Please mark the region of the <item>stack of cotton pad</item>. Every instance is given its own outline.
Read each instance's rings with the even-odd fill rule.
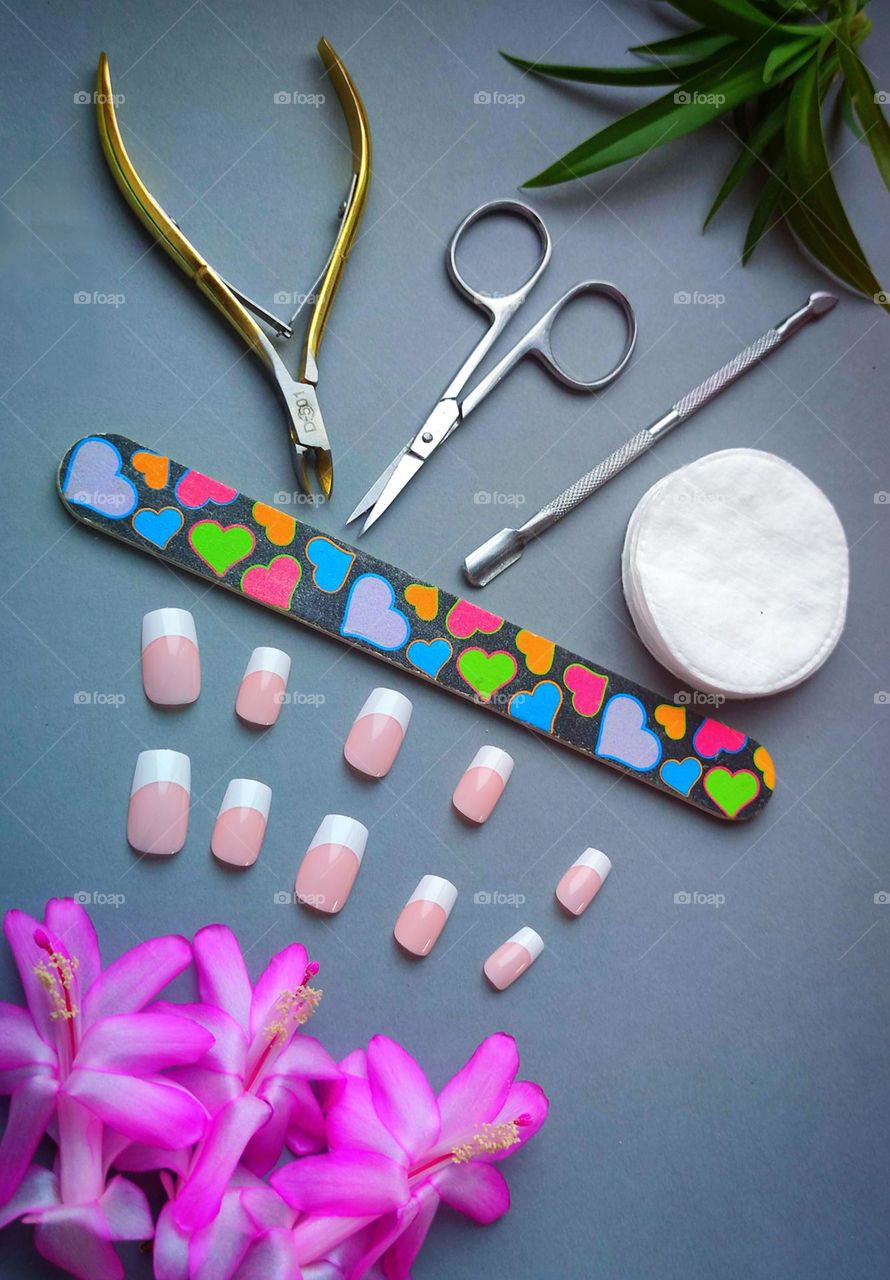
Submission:
[[[622,557],[623,592],[641,639],[656,659],[691,687],[733,698],[761,696],[787,689],[803,681],[825,662],[840,638],[845,619],[849,577],[848,550],[840,520],[826,495],[793,465],[773,455],[752,449],[733,449],[711,454],[665,477],[645,494],[630,517]]]

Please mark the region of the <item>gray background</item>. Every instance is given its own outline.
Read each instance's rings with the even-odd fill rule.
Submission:
[[[299,937],[321,961],[325,998],[314,1028],[338,1054],[382,1030],[405,1042],[440,1084],[493,1029],[517,1035],[525,1072],[548,1090],[553,1112],[540,1137],[507,1165],[514,1212],[489,1230],[441,1213],[415,1271],[418,1278],[499,1277],[880,1277],[888,1267],[887,953],[890,910],[873,896],[889,886],[885,765],[890,712],[874,695],[888,687],[886,573],[890,511],[873,497],[890,486],[887,447],[887,316],[846,295],[839,308],[609,487],[484,593],[484,604],[669,694],[675,685],[635,638],[622,599],[617,562],[627,519],[639,496],[665,472],[715,448],[761,445],[798,464],[835,502],[852,545],[850,618],[839,650],[802,689],[731,709],[727,717],[771,747],[781,787],[755,824],[728,827],[325,640],[73,525],[55,497],[54,464],[70,442],[88,431],[118,430],[270,501],[292,486],[281,413],[263,371],[136,223],[104,169],[91,108],[74,102],[108,50],[128,146],[148,185],[215,266],[270,306],[277,291],[307,291],[326,256],[349,172],[342,119],[313,50],[322,32],[338,47],[361,89],[372,124],[376,160],[369,203],[322,353],[321,399],[336,453],[336,501],[312,518],[340,538],[346,512],[425,414],[484,323],[447,284],[442,249],[455,224],[480,201],[501,197],[635,100],[631,94],[536,83],[498,59],[497,48],[563,60],[621,62],[625,46],[677,30],[659,5],[420,2],[240,6],[232,0],[78,4],[13,2],[0,7],[4,55],[2,399],[6,451],[2,606],[8,744],[0,762],[5,902],[39,912],[46,897],[78,892],[126,897],[93,910],[107,958],[151,935],[224,920],[237,930],[256,973],[272,951]],[[777,230],[746,271],[737,264],[749,201],[735,200],[704,239],[697,229],[735,147],[719,124],[698,137],[585,183],[531,195],[557,242],[551,267],[529,306],[532,318],[580,276],[603,275],[627,290],[639,311],[640,345],[627,376],[596,400],[572,397],[527,363],[499,389],[366,541],[370,550],[458,593],[460,559],[514,511],[473,501],[478,492],[522,496],[528,513],[827,281]],[[193,758],[194,800],[188,846],[168,861],[137,861],[123,839],[127,791],[138,750],[177,747]],[[325,810],[352,812],[372,827],[368,854],[347,910],[329,924],[275,902]],[[167,715],[145,703],[138,668],[140,616],[163,604],[191,608],[199,631],[205,686],[195,707]],[[410,694],[416,718],[389,779],[368,786],[346,773],[340,747],[366,692],[382,680]],[[263,858],[247,875],[228,873],[207,852],[215,810],[232,775],[264,778],[275,792]],[[255,644],[281,645],[293,655],[292,689],[325,701],[286,708],[276,729],[261,736],[236,723],[231,706],[246,658]],[[398,909],[425,871],[453,877],[462,892],[439,948],[421,965],[397,955],[390,933]],[[866,151],[844,131],[834,138],[839,183],[879,275],[890,281],[887,199]],[[476,747],[493,740],[516,756],[516,772],[498,812],[482,830],[466,829],[449,808],[449,794]],[[563,869],[589,843],[608,851],[616,869],[596,905],[578,922],[560,917],[551,893]],[[539,928],[549,947],[530,974],[501,996],[485,987],[480,964],[521,923]],[[529,247],[520,228],[495,227],[471,247],[496,287]],[[584,307],[564,323],[566,359],[617,346],[611,318]],[[6,1277],[52,1277],[17,1227],[0,1238],[0,1270]],[[877,84],[889,84],[887,14],[866,51]],[[327,91],[323,106],[276,106],[273,94]],[[674,905],[680,890],[724,895],[721,908]],[[482,890],[525,895],[522,908],[473,904]],[[682,290],[725,295],[723,306],[674,304]],[[74,304],[79,291],[124,295],[123,304]],[[478,92],[526,95],[517,106],[475,103]],[[19,999],[11,963],[3,956],[6,995]],[[128,1275],[148,1275],[148,1260],[131,1254]],[[77,703],[78,691],[125,699]]]

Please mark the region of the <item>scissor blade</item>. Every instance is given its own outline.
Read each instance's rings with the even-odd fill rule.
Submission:
[[[362,528],[362,533],[366,532],[386,511],[395,499],[413,478],[424,464],[425,459],[406,451],[404,455],[397,463],[390,477],[371,510]]]
[[[347,519],[346,524],[350,523],[367,513],[374,506],[396,468],[406,453],[408,448],[406,443],[389,465],[373,484],[359,502]]]

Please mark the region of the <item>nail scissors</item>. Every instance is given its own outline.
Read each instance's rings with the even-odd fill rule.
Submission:
[[[605,281],[591,280],[576,283],[526,332],[469,394],[459,397],[469,379],[541,277],[552,255],[552,241],[545,223],[532,208],[516,200],[496,200],[481,205],[459,224],[448,245],[446,259],[449,275],[457,290],[489,316],[490,326],[456,374],[424,423],[364,496],[348,518],[347,524],[366,514],[363,533],[376,522],[435,452],[515,365],[527,355],[534,356],[556,380],[575,391],[593,391],[605,387],[621,374],[633,353],[637,332],[636,318],[629,300],[617,287]],[[529,222],[538,235],[541,248],[540,258],[530,277],[516,291],[500,296],[477,291],[466,281],[457,264],[457,249],[463,235],[482,218],[501,213],[516,216]],[[565,306],[582,294],[598,294],[615,303],[623,314],[626,330],[625,346],[617,363],[601,377],[585,381],[572,376],[558,361],[550,344],[553,326]]]
[[[104,52],[99,57],[96,99],[99,134],[106,159],[124,198],[157,241],[216,307],[270,371],[287,416],[293,466],[303,491],[311,494],[309,468],[311,464],[323,495],[329,498],[333,485],[333,460],[316,393],[318,378],[317,357],[327,319],[349,252],[356,235],[368,189],[371,160],[370,129],[363,104],[353,81],[331,45],[322,37],[317,49],[339,100],[350,134],[353,168],[350,190],[340,210],[340,225],[331,253],[310,297],[314,299],[309,314],[297,379],[288,373],[276,348],[253,317],[259,318],[285,340],[294,336],[293,321],[284,323],[233,286],[212,268],[150,193],[130,160],[119,129],[108,61]]]

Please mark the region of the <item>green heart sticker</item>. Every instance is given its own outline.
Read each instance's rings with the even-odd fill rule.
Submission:
[[[752,772],[745,770],[734,772],[722,767],[713,767],[705,775],[703,785],[705,791],[726,816],[732,819],[758,795],[760,788],[760,781]]]
[[[516,660],[509,654],[503,651],[497,651],[490,654],[479,648],[468,648],[461,652],[456,663],[460,675],[482,701],[488,702],[495,693],[515,677],[517,670]]]
[[[220,578],[234,565],[246,558],[255,548],[255,536],[245,525],[234,525],[225,527],[212,520],[205,520],[197,523],[190,529],[188,537],[193,550]]]

